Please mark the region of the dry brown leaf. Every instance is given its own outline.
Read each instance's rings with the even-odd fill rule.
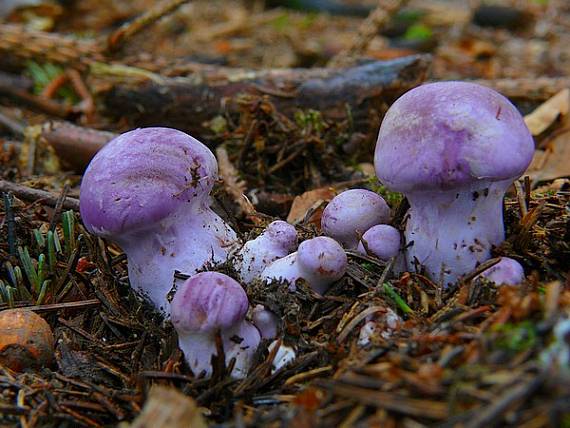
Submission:
[[[304,220],[310,209],[318,209],[322,203],[328,201],[334,197],[337,193],[332,187],[324,187],[305,192],[302,195],[296,196],[292,204],[289,214],[286,221],[292,224],[299,223]],[[316,223],[320,222],[320,213],[316,212],[311,216],[309,222]]]
[[[561,132],[548,142],[544,150],[536,150],[533,161],[525,173],[525,175],[529,175],[532,181],[537,182],[557,179],[570,176],[570,128],[566,128],[563,133]]]
[[[542,104],[531,113],[525,116],[524,120],[532,135],[535,136],[539,135],[552,125],[559,116],[568,114],[570,102],[570,89],[565,88],[548,100]]]
[[[156,385],[150,390],[148,398],[141,413],[137,417],[130,425],[126,424],[122,425],[122,428],[186,428],[190,427],[195,428],[206,428],[207,426],[203,416],[194,400],[175,389]]]

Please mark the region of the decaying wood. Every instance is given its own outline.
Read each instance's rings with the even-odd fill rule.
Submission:
[[[242,71],[211,67],[202,67],[203,72],[194,74],[191,79],[168,79],[166,83],[161,85],[150,82],[135,86],[117,85],[102,95],[106,114],[115,118],[126,118],[131,125],[152,125],[159,124],[180,129],[205,139],[212,133],[206,123],[223,112],[236,113],[239,107],[234,97],[243,94],[268,96],[279,112],[292,116],[297,109],[313,109],[321,111],[325,118],[333,121],[344,120],[350,116],[354,122],[355,128],[362,132],[377,130],[381,117],[387,106],[403,93],[423,82],[426,76],[429,64],[429,56],[410,56],[390,61],[377,61],[345,69],[333,69],[327,68],[272,70],[261,72]]]
[[[58,156],[62,161],[65,166],[79,172],[83,171],[95,154],[109,141],[117,135],[110,132],[96,130],[75,125],[69,122],[57,121],[53,121],[43,125],[41,133],[41,138],[53,147]]]
[[[206,123],[223,112],[232,113],[237,110],[236,96],[243,94],[266,95],[280,112],[291,115],[299,108],[320,110],[325,118],[335,121],[351,117],[358,131],[377,130],[381,116],[389,104],[402,94],[425,80],[430,60],[428,56],[417,55],[389,61],[378,61],[343,69],[324,68],[261,70],[235,69],[190,63],[177,66],[177,71],[188,77],[157,79],[140,83],[140,79],[130,79],[133,83],[117,83],[97,94],[107,114],[114,118],[126,118],[130,126],[159,125],[181,129],[207,141],[211,132]],[[21,26],[0,25],[0,51],[14,63],[31,59],[56,63],[95,72],[106,59],[96,40],[83,41],[58,34],[24,30]],[[32,96],[19,89],[5,88],[5,92],[52,115],[65,118],[70,114],[70,109],[51,100]]]

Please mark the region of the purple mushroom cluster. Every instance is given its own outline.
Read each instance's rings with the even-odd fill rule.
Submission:
[[[343,192],[333,198],[325,208],[321,220],[321,226],[323,233],[341,243],[346,249],[355,250],[363,254],[368,254],[385,261],[397,256],[400,248],[400,232],[395,228],[387,224],[390,219],[390,208],[381,196],[369,190],[363,189],[351,189]]]
[[[476,84],[461,82],[441,82],[420,86],[404,94],[388,110],[380,128],[375,154],[376,174],[383,184],[391,190],[403,193],[410,203],[404,235],[406,243],[405,265],[408,270],[416,270],[423,267],[433,280],[447,286],[491,257],[491,249],[504,241],[503,200],[506,190],[528,167],[534,152],[533,139],[520,113],[505,97],[490,89]]]
[[[192,137],[180,131],[167,128],[143,128],[124,133],[107,144],[92,160],[84,175],[81,188],[80,209],[84,224],[91,233],[110,239],[120,245],[127,255],[130,282],[132,287],[147,298],[160,310],[165,313],[170,312],[167,296],[173,285],[175,270],[192,275],[209,262],[218,263],[226,260],[230,252],[238,243],[236,234],[210,207],[210,192],[217,178],[217,162],[212,152],[204,145]]]
[[[194,375],[212,375],[212,359],[218,352],[216,337],[221,336],[226,365],[232,365],[232,377],[246,377],[253,356],[262,340],[276,340],[271,346],[280,344],[281,319],[261,304],[251,308],[243,285],[256,281],[284,281],[291,292],[296,292],[300,279],[320,295],[344,275],[348,264],[346,250],[387,261],[393,259],[400,270],[423,271],[435,281],[447,287],[491,257],[491,250],[504,240],[502,201],[508,186],[523,173],[530,162],[535,145],[517,109],[502,95],[481,86],[457,81],[424,85],[407,92],[390,107],[382,123],[375,152],[376,175],[388,189],[403,193],[410,204],[403,233],[390,224],[391,209],[379,194],[366,189],[351,189],[338,194],[324,209],[321,222],[322,235],[299,243],[295,227],[279,219],[269,224],[258,236],[242,245],[236,233],[210,206],[210,193],[217,178],[217,160],[205,145],[181,131],[167,128],[143,128],[124,133],[105,146],[95,157],[85,173],[81,189],[80,208],[84,224],[90,232],[118,243],[127,255],[130,285],[170,319],[178,333],[180,346]],[[505,257],[479,277],[499,284],[516,285],[524,281],[524,272],[519,262]],[[366,343],[378,328],[394,330],[400,319],[388,308],[386,319],[367,319],[360,341]],[[219,272],[197,272],[230,260],[240,282]],[[276,360],[283,364],[294,358],[294,351],[284,346]],[[190,276],[180,284],[175,279],[176,270]],[[171,303],[168,297],[174,286],[175,292]]]

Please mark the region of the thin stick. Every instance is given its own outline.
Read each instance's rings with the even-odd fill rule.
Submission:
[[[501,257],[490,259],[482,263],[473,270],[465,275],[461,278],[460,277],[459,283],[467,283],[486,270],[497,264],[501,261]]]
[[[161,18],[173,12],[181,6],[190,0],[166,0],[153,7],[141,16],[130,22],[125,24],[111,35],[108,40],[107,49],[109,51],[116,51],[122,47],[127,40]]]
[[[364,310],[358,314],[346,325],[337,338],[337,343],[342,343],[348,336],[353,329],[362,321],[367,317],[377,312],[386,312],[386,306],[371,306]]]
[[[357,57],[361,55],[366,49],[374,37],[378,34],[380,29],[385,26],[396,12],[407,3],[407,0],[384,0],[378,2],[377,6],[361,24],[355,36],[349,45],[330,60],[328,64],[329,67],[345,67],[351,65]]]
[[[55,207],[59,198],[59,196],[53,193],[10,182],[4,180],[0,180],[0,192],[12,192],[17,197],[24,200],[32,202],[38,202],[48,206]],[[79,200],[71,197],[66,197],[63,203],[63,209],[71,209],[75,211],[79,211]]]
[[[513,387],[508,388],[504,394],[496,399],[488,406],[478,410],[476,416],[470,418],[464,426],[467,428],[481,428],[489,426],[494,423],[500,423],[503,414],[516,403],[520,406],[524,403],[524,400],[534,392],[545,380],[545,374],[541,373],[530,380],[524,381]]]
[[[521,183],[517,179],[514,183],[516,191],[517,199],[519,206],[520,211],[521,213],[521,217],[525,217],[527,215],[528,211],[528,207],[526,204],[525,190],[523,188]]]
[[[13,309],[23,310],[27,310],[37,312],[49,312],[61,310],[84,309],[98,306],[102,303],[97,299],[89,299],[87,300],[61,303],[40,305],[27,305],[17,306]]]

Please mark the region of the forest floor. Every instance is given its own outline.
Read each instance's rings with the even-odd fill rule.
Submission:
[[[570,5],[564,0],[474,2],[452,1],[386,1],[345,1],[339,15],[306,8],[319,2],[97,0],[43,1],[6,2],[0,6],[0,307],[32,310],[47,320],[55,338],[55,349],[44,367],[19,371],[0,363],[0,426],[42,427],[53,426],[197,426],[386,427],[457,426],[570,427],[570,376],[568,335],[556,338],[555,329],[570,311]],[[347,274],[322,297],[301,286],[293,293],[278,285],[244,284],[251,304],[263,304],[283,318],[282,343],[295,347],[297,358],[284,368],[272,372],[271,356],[263,342],[247,379],[234,380],[219,363],[211,380],[195,378],[184,361],[174,328],[129,288],[126,257],[119,247],[87,233],[77,209],[81,174],[93,154],[115,135],[137,126],[160,125],[180,128],[206,143],[218,156],[221,179],[214,191],[216,208],[244,239],[256,236],[272,219],[283,218],[294,224],[303,240],[320,234],[320,213],[331,197],[348,188],[367,188],[383,194],[393,211],[392,225],[402,228],[406,203],[402,195],[387,191],[373,174],[374,141],[384,112],[399,95],[424,81],[473,80],[502,92],[519,108],[537,142],[533,164],[505,199],[506,242],[494,250],[493,257],[509,256],[523,264],[527,279],[518,287],[496,286],[468,275],[448,290],[419,273],[393,274],[390,264],[350,252]],[[402,321],[364,346],[358,343],[360,328],[369,314],[385,314],[388,309],[398,314]],[[7,326],[0,325],[0,348],[5,345]],[[363,67],[374,67],[375,73],[362,74]],[[216,268],[233,275],[228,265]]]

